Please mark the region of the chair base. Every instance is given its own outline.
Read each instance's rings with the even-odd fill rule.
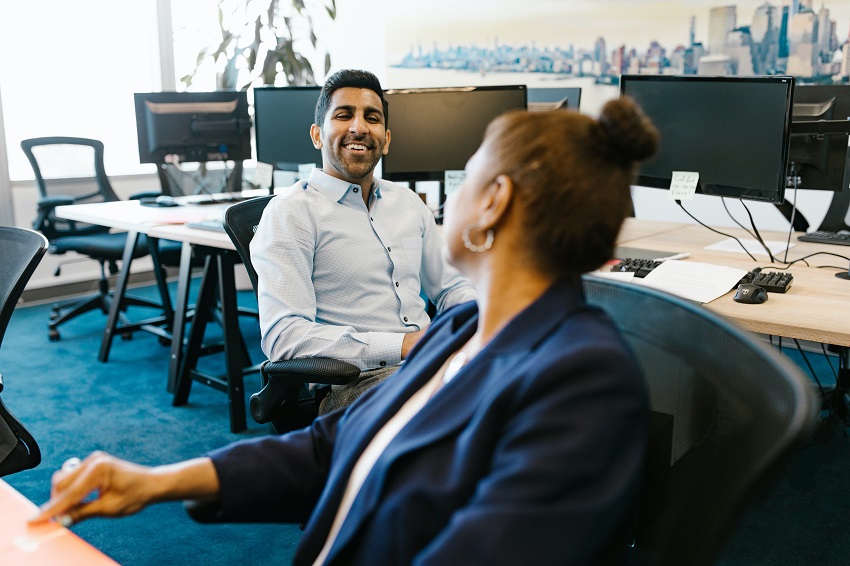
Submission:
[[[58,303],[51,308],[49,327],[49,340],[53,342],[61,340],[61,336],[58,329],[60,325],[81,315],[97,309],[108,315],[114,300],[113,294],[108,289],[108,282],[103,280],[99,284],[101,288],[99,292],[95,294]],[[129,327],[122,329],[121,335],[123,339],[132,339],[132,331],[141,330],[152,331],[159,330],[155,325],[156,320],[149,324],[130,325],[123,311],[120,315],[122,323]],[[123,300],[122,311],[129,306],[138,306],[161,309],[162,305],[155,302],[133,297],[125,296]]]

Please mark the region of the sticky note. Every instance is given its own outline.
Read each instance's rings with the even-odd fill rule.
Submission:
[[[444,191],[446,196],[447,196],[458,190],[463,183],[465,179],[466,174],[464,170],[446,170],[444,178]]]
[[[669,194],[671,199],[676,200],[688,200],[692,199],[695,193],[697,184],[699,180],[699,173],[686,171],[673,171]]]
[[[257,162],[253,179],[254,184],[261,188],[267,189],[272,185],[273,175],[273,166],[270,164],[261,162]]]

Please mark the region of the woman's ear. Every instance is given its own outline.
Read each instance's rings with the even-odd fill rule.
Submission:
[[[485,190],[482,200],[482,209],[479,217],[480,219],[479,226],[484,229],[489,229],[494,227],[502,221],[510,209],[514,193],[514,184],[511,178],[503,174],[496,177]]]

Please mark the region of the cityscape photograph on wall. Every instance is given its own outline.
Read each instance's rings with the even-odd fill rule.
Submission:
[[[677,2],[610,0],[470,0],[463,2],[444,0],[396,0],[387,4],[387,76],[392,88],[496,83],[575,84],[586,87],[616,85],[620,74],[794,75],[800,83],[847,83],[850,76],[850,2],[843,0],[795,0],[747,2],[720,6],[716,0]]]

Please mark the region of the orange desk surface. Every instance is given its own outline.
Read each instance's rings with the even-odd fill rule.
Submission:
[[[12,566],[116,566],[117,563],[67,529],[53,522],[43,524],[36,526],[30,526],[25,522],[36,512],[37,507],[4,481],[0,479],[0,564]]]

